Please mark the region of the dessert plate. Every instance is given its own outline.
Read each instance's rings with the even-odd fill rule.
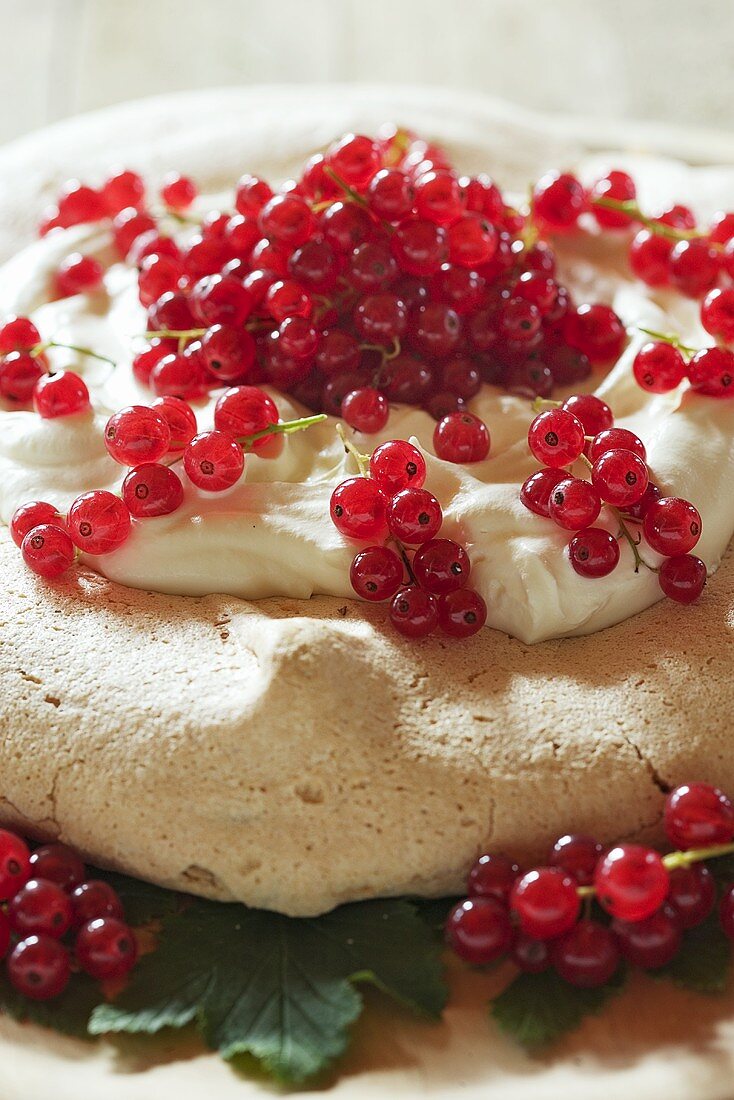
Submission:
[[[73,120],[33,135],[0,152],[0,260],[8,257],[31,236],[36,212],[70,175],[93,176],[120,162],[156,176],[172,166],[203,180],[208,191],[226,186],[244,166],[256,170],[264,148],[277,154],[278,131],[272,119],[286,114],[291,125],[287,153],[296,162],[346,128],[372,129],[390,119],[468,147],[481,134],[482,159],[462,163],[467,170],[492,170],[493,148],[506,186],[520,190],[545,167],[573,163],[586,155],[610,149],[641,150],[696,163],[734,163],[734,144],[724,137],[627,127],[605,129],[578,120],[542,119],[502,104],[471,96],[418,89],[331,88],[269,88],[195,93],[130,104]],[[626,993],[549,1056],[532,1061],[488,1023],[484,1004],[501,976],[464,975],[457,981],[444,1024],[432,1026],[399,1019],[382,1006],[359,1024],[357,1040],[336,1081],[324,1081],[323,1089],[346,1098],[382,1095],[492,1098],[555,1097],[614,1098],[628,1093],[643,1100],[719,1100],[731,1095],[731,1072],[734,1067],[734,998],[700,999],[638,977]],[[154,1097],[256,1097],[271,1087],[236,1073],[200,1047],[194,1037],[84,1044],[0,1017],[0,1049],[5,1055],[3,1100],[19,1100],[45,1093],[52,1077],[56,1098],[103,1094],[110,1100],[147,1100]],[[731,593],[730,564],[719,572],[714,599],[693,619],[705,635],[702,613],[725,621]]]

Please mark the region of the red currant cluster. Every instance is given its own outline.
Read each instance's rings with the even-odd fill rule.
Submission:
[[[330,514],[334,525],[344,537],[372,543],[357,553],[350,569],[351,584],[357,594],[368,601],[390,601],[390,619],[397,632],[412,639],[426,637],[439,627],[446,634],[461,639],[477,633],[485,624],[487,612],[483,598],[467,586],[471,567],[466,549],[453,540],[438,537],[444,519],[438,498],[423,488],[427,468],[421,451],[405,440],[392,440],[379,445],[371,456],[361,455],[350,444],[346,444],[360,466],[360,475],[341,482],[331,495]]]
[[[619,539],[626,539],[633,551],[636,571],[642,566],[656,573],[664,595],[688,605],[699,596],[706,582],[706,566],[691,552],[700,538],[702,523],[698,511],[690,502],[678,497],[663,497],[659,488],[650,479],[643,440],[627,429],[614,427],[613,413],[607,404],[595,395],[573,395],[561,403],[552,403],[533,420],[527,436],[531,452],[544,467],[525,480],[520,494],[523,504],[534,513],[551,519],[561,528],[574,533],[567,547],[571,565],[579,575],[589,578],[602,578],[614,570],[620,558]],[[643,536],[649,548],[665,557],[660,566],[651,566],[641,555],[638,547]],[[594,526],[604,506],[619,525],[618,536],[601,527]],[[571,474],[571,467],[581,460],[589,473],[590,480]],[[642,530],[637,538],[629,531],[631,523]]]
[[[675,337],[662,334],[655,334],[657,338],[643,345],[633,361],[634,377],[641,388],[651,393],[665,393],[677,388],[686,379],[692,390],[703,395],[719,398],[734,396],[734,349],[717,345],[700,349],[691,348],[683,344]],[[707,317],[707,305],[725,305],[721,300],[724,296],[731,296],[730,307],[734,318],[734,289],[714,290],[703,303],[702,311]],[[704,326],[711,332],[718,325],[711,319],[704,320]],[[727,339],[734,339],[734,329]],[[725,327],[722,323],[719,330],[723,333]]]
[[[135,964],[138,952],[135,936],[124,920],[124,910],[120,898],[109,884],[101,880],[89,880],[83,863],[77,854],[63,844],[48,844],[31,852],[23,840],[12,832],[0,830],[0,958],[5,958],[8,977],[13,987],[26,997],[36,1000],[47,1000],[57,997],[66,989],[74,968],[84,971],[100,982],[123,977]]]
[[[121,172],[97,190],[72,180],[42,223],[42,230],[110,217],[118,253],[139,268],[139,297],[148,314],[149,343],[134,359],[135,376],[157,394],[193,398],[218,385],[268,382],[312,408],[343,417],[351,427],[371,434],[385,427],[391,401],[423,406],[438,419],[460,410],[486,380],[526,396],[549,395],[555,382],[567,385],[587,377],[593,363],[613,362],[623,347],[626,333],[613,311],[602,305],[575,307],[568,289],[555,280],[555,256],[528,218],[507,205],[498,187],[486,176],[460,177],[439,149],[401,130],[392,130],[377,140],[351,133],[308,161],[298,179],[286,182],[276,194],[266,181],[247,175],[237,183],[233,213],[214,211],[197,224],[198,231],[181,245],[169,234],[172,220],[197,221],[186,212],[196,190],[182,178],[163,188],[164,211],[157,219],[146,206],[144,184],[135,173]]]
[[[264,390],[249,385],[227,388],[216,403],[213,430],[197,434],[196,414],[188,403],[172,395],[156,399],[151,406],[130,406],[119,411],[108,420],[103,437],[111,458],[130,469],[123,482],[120,496],[103,489],[88,491],[74,500],[65,518],[49,503],[35,500],[21,505],[11,518],[10,533],[30,569],[47,578],[59,577],[71,566],[78,550],[91,555],[109,554],[119,548],[131,534],[132,521],[168,515],[180,507],[184,494],[183,482],[172,466],[180,461],[190,482],[204,491],[220,492],[232,487],[244,473],[245,451],[253,450],[263,457],[275,457],[281,442],[279,437],[308,427],[323,418],[316,416],[281,422],[276,404]],[[78,377],[65,371],[65,377]]]
[[[664,820],[667,838],[678,850],[662,856],[654,849],[635,844],[619,844],[607,849],[587,835],[563,835],[551,848],[546,866],[522,872],[517,863],[502,855],[482,855],[468,874],[467,898],[453,907],[446,924],[447,941],[457,955],[474,965],[486,965],[507,954],[522,971],[536,973],[553,966],[564,980],[581,988],[603,985],[612,978],[622,959],[644,969],[656,969],[671,961],[681,946],[683,932],[704,922],[716,904],[716,884],[705,860],[734,851],[734,805],[723,792],[705,783],[679,786],[667,796]],[[723,893],[719,909],[722,928],[729,938],[734,940],[734,885]],[[602,920],[593,911],[594,902],[612,921]]]

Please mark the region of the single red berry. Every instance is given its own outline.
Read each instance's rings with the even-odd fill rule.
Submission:
[[[31,878],[8,903],[8,917],[15,932],[22,938],[32,935],[46,935],[56,939],[61,939],[72,925],[72,904],[68,895],[59,885],[51,881],[38,878]]]
[[[477,394],[481,387],[481,376],[471,359],[461,356],[449,360],[441,366],[441,381],[444,389],[466,401]]]
[[[668,392],[678,387],[683,381],[687,372],[686,362],[679,350],[672,345],[664,342],[647,342],[638,352],[633,362],[633,371],[635,379],[642,388],[651,393],[661,393]]]
[[[714,397],[728,397],[734,395],[734,350],[717,346],[702,349],[693,356],[688,365],[687,372],[691,387],[699,393]]]
[[[490,434],[486,425],[480,418],[469,412],[455,412],[447,415],[436,425],[433,435],[433,443],[436,454],[442,460],[457,463],[470,463],[482,461],[487,458],[491,446]]]
[[[438,624],[437,602],[434,597],[415,585],[400,588],[392,600],[390,608],[390,619],[395,629],[406,637],[414,639],[425,637],[434,631]]]
[[[354,249],[349,257],[346,278],[355,290],[362,291],[367,293],[385,289],[387,285],[393,281],[398,272],[397,264],[386,242],[379,240],[367,240]]]
[[[715,285],[719,277],[721,266],[718,251],[704,238],[695,238],[679,241],[673,249],[670,258],[670,280],[673,286],[682,293],[693,298],[700,298],[707,294]]]
[[[131,469],[122,483],[122,498],[134,518],[149,518],[171,514],[180,506],[183,500],[183,486],[177,474],[171,468],[155,463],[143,463]]]
[[[63,517],[59,514],[54,506],[46,502],[40,501],[30,501],[18,507],[11,518],[9,529],[12,538],[16,546],[20,547],[25,537],[31,529],[43,524],[48,524],[59,526],[63,521]]]
[[[593,837],[582,834],[566,834],[558,839],[550,850],[548,862],[550,866],[558,867],[565,871],[574,878],[578,885],[585,886],[592,885],[595,869],[604,849]]]
[[[523,484],[520,491],[520,498],[525,507],[536,514],[547,518],[550,514],[550,501],[553,491],[560,482],[568,479],[564,470],[546,467],[529,476]]]
[[[367,197],[371,211],[379,218],[389,222],[399,222],[411,213],[414,201],[414,190],[412,182],[406,173],[396,168],[384,168],[377,172],[370,181],[367,191]]]
[[[318,349],[319,335],[317,331],[306,318],[297,316],[286,318],[279,327],[277,337],[279,349],[283,355],[298,360],[311,360]]]
[[[113,917],[120,920],[124,919],[124,911],[122,903],[117,893],[107,882],[100,880],[89,880],[74,888],[71,897],[74,924],[78,927],[91,921],[107,917]]]
[[[38,382],[43,376],[45,372],[41,359],[22,352],[12,352],[0,360],[0,397],[4,398],[11,402],[25,405],[30,402]]]
[[[643,520],[643,531],[646,541],[654,551],[667,556],[687,555],[698,542],[701,534],[702,524],[700,514],[692,504],[684,499],[673,497],[662,497],[650,505]]]
[[[138,952],[137,944],[133,933],[127,924],[115,917],[104,917],[95,919],[81,927],[78,933],[75,946],[76,958],[81,968],[96,980],[103,981],[124,976],[131,970],[137,960]]]
[[[151,406],[168,424],[170,435],[169,454],[176,454],[182,451],[195,435],[197,431],[196,413],[186,401],[171,395],[166,395],[156,399]]]
[[[122,500],[106,490],[95,490],[83,494],[76,498],[69,510],[67,521],[69,534],[75,546],[86,553],[94,555],[110,553],[118,548],[128,538],[131,528],[130,513]]]
[[[350,568],[350,581],[355,592],[364,599],[371,601],[380,601],[388,599],[394,595],[403,582],[403,563],[394,551],[384,546],[370,546],[356,555]]]
[[[355,430],[367,434],[372,434],[382,431],[386,426],[389,416],[389,403],[384,394],[372,387],[363,387],[350,391],[346,394],[341,403],[341,413],[348,425]]]
[[[364,477],[354,477],[341,482],[333,491],[330,503],[330,515],[335,526],[340,533],[350,538],[368,540],[385,534],[387,501],[379,486],[373,479]]]
[[[187,302],[194,316],[203,326],[224,325],[240,326],[249,318],[254,304],[251,296],[240,280],[233,275],[206,275],[193,286]]]
[[[648,471],[646,463],[639,455],[630,450],[620,449],[605,450],[594,462],[591,474],[593,486],[604,501],[618,508],[625,508],[641,499],[646,489],[648,481]]]
[[[470,212],[461,217],[447,228],[449,261],[463,269],[471,269],[488,264],[492,261],[497,251],[499,238],[497,230],[490,220],[482,214]]]
[[[265,304],[273,318],[279,323],[291,316],[310,317],[313,307],[313,303],[310,295],[294,280],[279,280],[271,284],[265,296]]]
[[[135,405],[123,409],[116,413],[108,420],[105,430],[104,439],[107,450],[113,459],[123,465],[134,466],[144,462],[156,462],[167,453],[170,443],[170,431],[167,421],[156,410],[146,406]]]
[[[592,364],[605,364],[617,361],[623,349],[626,341],[626,331],[620,319],[611,307],[601,304],[585,304],[568,313],[564,321],[563,332],[568,344],[585,355]]]
[[[429,277],[436,274],[449,257],[448,237],[445,228],[428,221],[416,218],[410,218],[401,223],[391,238],[391,248],[401,270],[407,274],[424,277]]]
[[[57,296],[63,298],[81,294],[91,293],[99,290],[103,283],[104,269],[100,263],[93,257],[76,252],[66,257],[61,263],[54,276],[54,289]]]
[[[617,202],[633,202],[636,198],[636,188],[633,178],[627,173],[620,170],[611,170],[603,177],[595,182],[589,192],[589,204],[592,212],[599,226],[604,229],[621,229],[628,228],[633,222],[633,218],[630,214],[602,206],[598,200],[613,200]]]
[[[460,544],[448,539],[433,539],[423,545],[417,550],[412,563],[415,576],[419,585],[432,595],[442,596],[464,587],[467,583],[471,567],[469,557],[466,551]]]
[[[641,229],[636,235],[631,243],[629,256],[631,269],[636,276],[648,285],[654,287],[664,287],[670,283],[670,260],[674,241],[648,229]]]
[[[241,477],[244,467],[245,458],[241,447],[229,433],[215,430],[201,433],[193,438],[183,452],[183,462],[185,471],[192,483],[199,488],[211,492],[219,492],[231,488]]]
[[[113,216],[127,208],[137,208],[143,205],[145,197],[145,186],[141,177],[136,173],[130,170],[122,170],[107,179],[101,189],[101,195],[107,214]]]
[[[734,839],[734,805],[727,795],[714,786],[703,783],[682,784],[667,795],[665,806],[664,826],[668,838],[675,848],[685,850],[728,843]]]
[[[14,896],[25,884],[31,876],[30,853],[28,847],[21,838],[8,830],[0,829],[0,901],[6,901]]]
[[[434,538],[440,529],[443,519],[441,507],[435,496],[424,489],[408,488],[395,495],[389,503],[387,511],[387,522],[389,531],[394,537],[410,546],[415,546],[425,543]]]
[[[31,874],[34,878],[47,880],[61,886],[67,893],[84,881],[86,874],[84,863],[76,852],[68,846],[61,843],[51,843],[37,848],[30,857]]]
[[[594,883],[600,905],[613,916],[625,921],[639,922],[654,913],[663,903],[668,893],[669,877],[660,855],[652,849],[634,844],[621,844],[611,849],[599,862],[595,872]]]
[[[377,446],[370,459],[370,476],[387,497],[391,498],[403,489],[422,487],[426,476],[426,465],[422,454],[415,446],[405,440],[392,440]]]
[[[74,545],[66,531],[56,524],[43,523],[30,529],[22,540],[21,549],[24,562],[34,572],[48,579],[54,579],[62,575],[73,563],[75,556]]]
[[[71,971],[69,956],[65,947],[52,937],[34,935],[20,941],[14,948],[7,959],[7,970],[10,983],[18,992],[32,1000],[44,1001],[56,998],[64,991],[70,979]]]
[[[302,245],[313,233],[313,216],[307,202],[295,195],[276,195],[266,203],[259,213],[259,224],[263,235],[276,244],[292,248]]]
[[[730,212],[718,211],[712,219],[708,235],[709,239],[713,242],[721,244],[727,244],[734,236],[734,215]]]
[[[566,173],[549,172],[538,181],[533,189],[532,198],[532,211],[534,219],[545,228],[555,232],[574,228],[586,206],[586,193],[581,183],[573,175]]]
[[[254,338],[246,329],[230,325],[222,325],[216,324],[209,328],[202,339],[202,351],[207,368],[218,382],[231,383],[245,380],[254,366],[256,355],[256,344]]]
[[[644,969],[657,969],[669,963],[679,951],[682,940],[682,928],[677,911],[671,906],[666,904],[644,919],[632,922],[616,919],[612,922],[611,930],[624,958],[630,963]]]
[[[187,177],[174,172],[168,174],[164,179],[161,189],[161,197],[165,205],[170,209],[177,211],[188,209],[197,197],[198,191],[194,181]]]
[[[520,873],[520,868],[518,864],[503,855],[491,855],[487,854],[480,857],[470,870],[467,883],[467,892],[470,897],[492,897],[506,904],[513,886]]]
[[[441,596],[438,600],[438,611],[439,625],[443,632],[451,637],[466,638],[478,633],[486,623],[487,615],[486,603],[481,595],[473,589],[463,588]]]
[[[593,988],[606,984],[612,977],[620,964],[620,952],[612,932],[597,921],[582,919],[568,932],[552,943],[550,950],[552,963],[560,977],[571,985],[582,988]]]
[[[575,536],[569,543],[569,556],[572,567],[579,575],[589,578],[601,578],[611,573],[618,564],[620,554],[618,542],[609,532],[600,528],[590,527]]]
[[[724,933],[729,940],[734,940],[734,885],[731,885],[724,893],[721,899],[719,911],[720,924]]]
[[[370,343],[388,345],[404,334],[407,323],[407,310],[403,301],[392,293],[370,294],[359,301],[354,311],[354,326],[360,336]]]
[[[604,454],[609,451],[620,449],[632,452],[645,462],[646,458],[646,449],[643,442],[635,433],[623,428],[612,428],[597,434],[591,443],[588,452],[589,460],[594,463]]]
[[[276,404],[265,391],[258,387],[250,386],[239,386],[228,389],[217,401],[214,413],[214,424],[216,429],[237,438],[250,436],[267,429],[279,421],[279,413]],[[265,448],[273,436],[266,435],[252,443],[250,449],[257,453]]]
[[[409,336],[412,347],[421,356],[428,360],[441,359],[453,353],[460,343],[462,331],[462,322],[457,312],[446,302],[429,302],[416,305],[411,312]]]
[[[548,515],[557,524],[566,530],[579,531],[591,526],[597,520],[601,507],[601,499],[595,487],[582,479],[569,477],[556,483],[549,494]]]
[[[151,344],[143,349],[134,356],[132,363],[132,369],[134,377],[141,385],[146,386],[150,385],[151,374],[155,366],[166,356],[171,352],[167,341],[154,340]]]
[[[83,223],[100,220],[106,213],[105,207],[101,194],[94,189],[72,178],[65,184],[57,201],[59,223],[66,228]]]
[[[575,394],[564,400],[563,409],[573,414],[581,424],[586,435],[596,436],[601,432],[613,427],[614,419],[612,411],[608,404],[601,399],[592,394]]]
[[[242,176],[237,184],[235,194],[235,205],[238,212],[243,215],[257,215],[262,208],[273,196],[272,190],[266,182],[258,177],[248,174]]]
[[[115,215],[113,222],[113,237],[117,250],[123,258],[127,257],[131,251],[137,239],[143,234],[156,229],[156,224],[151,216],[132,207],[127,207]]]
[[[329,168],[342,180],[357,190],[364,190],[382,165],[382,160],[378,144],[369,137],[348,133],[328,149],[326,156],[327,174]]]
[[[446,923],[446,940],[451,949],[461,958],[472,965],[486,965],[498,959],[510,950],[514,938],[512,924],[506,907],[493,897],[473,897],[460,902],[451,910]]]
[[[498,325],[500,336],[506,341],[529,342],[534,340],[541,328],[542,316],[539,309],[531,302],[519,297],[511,297],[500,308],[498,318]]]
[[[29,351],[41,342],[41,336],[35,324],[26,317],[14,316],[7,320],[0,328],[0,355],[4,356],[16,351]]]
[[[516,881],[510,894],[510,905],[518,916],[522,932],[533,938],[544,940],[554,938],[570,930],[576,923],[580,909],[580,901],[575,880],[560,868],[542,867],[527,872]]]
[[[565,409],[553,409],[540,413],[531,423],[528,433],[528,443],[533,456],[544,465],[558,468],[568,466],[577,460],[583,452],[585,441],[583,424],[570,412]]]
[[[701,321],[704,328],[712,335],[728,343],[734,342],[734,288],[728,287],[724,289],[719,288],[711,290],[703,301],[701,308]]]
[[[50,419],[68,416],[88,411],[90,407],[89,391],[83,379],[73,371],[61,371],[55,374],[42,376],[36,384],[33,395],[34,408],[43,419]]]
[[[545,941],[536,939],[519,932],[516,936],[511,952],[511,958],[514,964],[524,973],[542,973],[551,966],[551,941]]]
[[[662,494],[659,488],[653,483],[649,481],[644,494],[635,504],[625,507],[625,512],[628,517],[637,521],[641,522],[652,504],[656,501],[661,498]]]
[[[664,594],[675,601],[684,604],[689,604],[693,602],[700,596],[707,581],[707,571],[705,563],[699,558],[693,555],[686,554],[667,558],[660,565],[658,575],[660,586]]]
[[[694,927],[703,922],[712,911],[716,900],[716,882],[710,871],[704,863],[697,863],[686,867],[675,868],[670,873],[670,885],[667,902],[675,911],[682,928],[687,929]]]

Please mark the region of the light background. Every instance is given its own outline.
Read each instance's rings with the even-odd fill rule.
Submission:
[[[133,98],[184,89],[266,82],[350,81],[420,83],[486,92],[531,108],[582,114],[601,119],[640,119],[728,130],[734,129],[734,0],[0,0],[0,29],[3,45],[0,67],[0,142],[73,114]]]

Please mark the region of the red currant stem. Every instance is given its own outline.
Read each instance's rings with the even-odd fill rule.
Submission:
[[[393,537],[393,540],[399,552],[401,558],[407,571],[411,584],[416,585],[418,584],[415,574],[407,554],[406,548],[399,539]]]
[[[691,356],[697,353],[698,349],[685,344],[680,339],[676,334],[670,333],[664,333],[644,327],[638,325],[638,330],[642,333],[658,341],[666,343],[671,345],[683,353]]]
[[[167,329],[147,331],[141,335],[147,339],[164,339],[187,340],[199,338],[205,334],[208,330],[204,328],[196,328],[185,330],[173,330]]]
[[[168,217],[180,224],[200,226],[202,222],[202,218],[192,214],[179,211],[165,205],[160,211],[150,211],[155,218]]]
[[[35,357],[43,353],[50,348],[58,348],[72,351],[78,354],[97,359],[113,367],[117,365],[113,359],[96,352],[92,349],[74,344],[62,342],[54,340],[48,340],[35,345],[30,351],[31,357]]]
[[[667,225],[645,215],[634,200],[620,200],[604,197],[591,199],[591,205],[625,214],[632,218],[654,233],[677,241],[688,240],[704,236],[702,232],[696,229],[691,230],[681,229]]]
[[[537,395],[533,400],[531,406],[531,410],[535,416],[536,415],[547,409],[561,408],[563,403],[555,400],[543,398]]]
[[[323,413],[288,421],[282,421],[271,424],[259,431],[245,436],[237,437],[237,441],[246,451],[258,440],[277,434],[289,435],[309,428],[326,420],[328,415]]]
[[[335,182],[345,193],[353,201],[361,206],[368,207],[366,199],[361,195],[336,173],[328,164],[324,169],[325,174]]]
[[[673,851],[662,856],[662,862],[668,871],[717,858],[718,857],[734,853],[734,842],[705,848]],[[596,895],[596,891],[593,885],[577,887],[578,895],[583,898],[590,898]]]
[[[336,427],[336,431],[344,447],[345,453],[352,455],[356,462],[361,476],[367,476],[369,467],[370,455],[360,452],[356,446],[347,438],[341,423],[337,423]]]

